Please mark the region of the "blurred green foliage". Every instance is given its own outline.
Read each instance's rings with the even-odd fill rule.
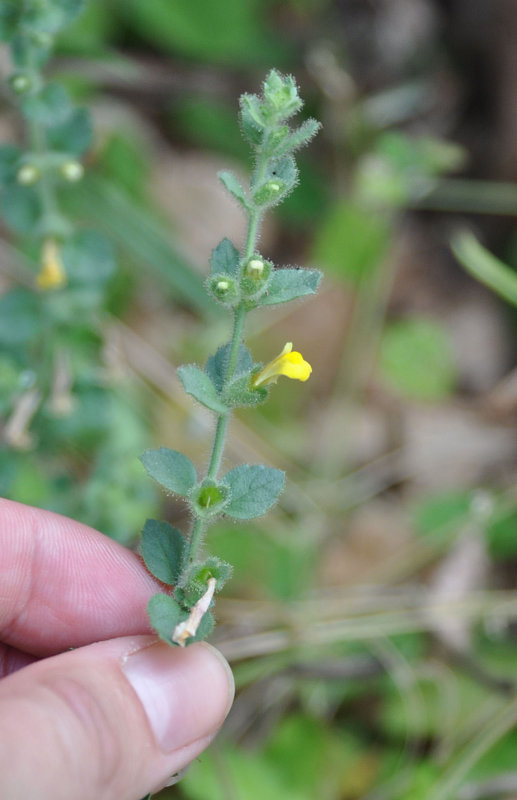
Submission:
[[[420,318],[396,321],[386,326],[381,342],[380,365],[384,377],[397,391],[410,398],[433,401],[442,399],[448,396],[454,388],[455,372],[451,348],[443,327],[437,322]]]

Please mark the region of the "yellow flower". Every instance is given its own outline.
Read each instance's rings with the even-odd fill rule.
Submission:
[[[46,239],[43,243],[41,258],[41,268],[36,277],[36,282],[39,287],[44,290],[58,288],[64,285],[67,280],[61,257],[60,248],[54,239]]]
[[[252,380],[252,386],[256,387],[276,382],[279,376],[283,375],[289,378],[304,381],[308,379],[312,371],[310,364],[303,359],[301,353],[292,351],[293,343],[286,343],[281,353],[264,367],[261,371],[256,374]]]

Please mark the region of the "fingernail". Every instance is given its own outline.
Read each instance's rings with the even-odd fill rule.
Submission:
[[[124,673],[138,696],[145,710],[158,745],[162,751],[169,753],[216,732],[226,717],[233,698],[233,679],[230,668],[219,653],[205,643],[192,645],[184,649],[170,647],[163,643],[157,643],[129,656],[123,666]]]

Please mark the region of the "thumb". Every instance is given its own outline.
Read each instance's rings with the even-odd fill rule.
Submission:
[[[170,647],[149,636],[122,638],[90,645],[30,665],[0,681],[0,797],[6,800],[37,797],[42,800],[139,800],[146,793],[160,789],[173,774],[188,764],[206,747],[222,724],[233,699],[233,682],[229,666],[215,649],[203,643],[183,649]]]

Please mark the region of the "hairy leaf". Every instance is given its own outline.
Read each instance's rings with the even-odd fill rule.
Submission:
[[[170,645],[176,645],[172,640],[172,635],[176,626],[186,615],[179,605],[171,596],[164,594],[155,594],[149,601],[147,609],[151,623],[153,627],[161,638]]]
[[[209,357],[206,366],[206,371],[218,391],[222,391],[226,376],[231,345],[229,343],[220,347],[214,355]],[[244,345],[240,345],[237,361],[234,373],[234,378],[246,374],[251,371],[253,364],[253,359],[250,352]]]
[[[222,273],[232,276],[238,275],[240,262],[239,252],[228,238],[224,238],[212,252],[210,262],[212,274]]]
[[[176,584],[181,573],[186,542],[180,531],[163,521],[148,519],[142,531],[142,555],[145,563],[151,573],[159,580],[170,585]]]
[[[231,496],[230,501],[223,511],[226,515],[239,519],[250,519],[266,513],[277,500],[284,486],[285,480],[285,473],[280,470],[259,465],[242,465],[233,469],[224,476],[223,481],[231,490]]]
[[[146,450],[140,459],[149,475],[167,490],[185,497],[198,480],[196,470],[190,459],[181,452],[162,447],[155,450]]]
[[[322,276],[321,272],[317,270],[299,269],[278,269],[273,272],[266,294],[262,295],[258,301],[258,305],[269,305],[287,302],[316,292],[318,286]]]
[[[178,374],[186,392],[195,398],[199,402],[217,413],[226,413],[228,409],[220,399],[216,389],[208,374],[198,367],[194,365],[187,365],[178,368]]]

